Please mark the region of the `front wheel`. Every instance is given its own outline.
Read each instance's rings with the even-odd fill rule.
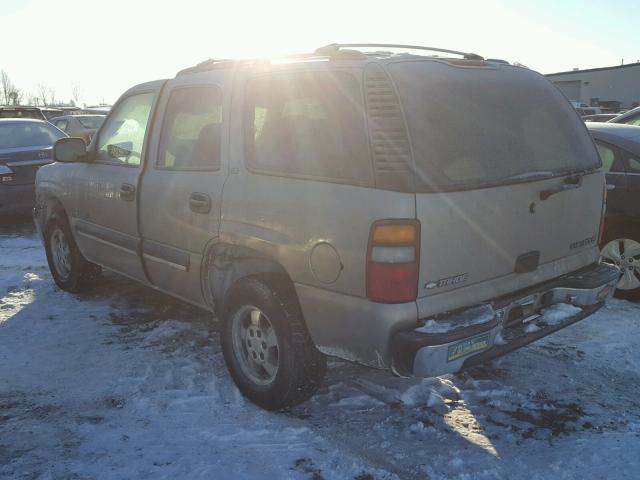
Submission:
[[[56,213],[48,221],[44,229],[45,250],[49,267],[55,283],[62,289],[74,293],[80,292],[90,286],[92,282],[100,273],[100,267],[87,261],[80,252],[71,233],[68,221],[65,216]]]
[[[222,322],[221,339],[225,361],[233,379],[242,394],[255,404],[269,410],[285,409],[305,401],[317,390],[326,369],[326,358],[314,347],[304,324],[298,303],[290,287],[284,286],[274,287],[260,280],[248,278],[240,281],[233,288],[224,305],[221,317]]]
[[[616,297],[625,299],[634,300],[640,299],[640,235],[631,234],[628,232],[613,232],[607,236],[600,255],[608,262],[616,264],[621,269],[622,273],[621,277],[615,292]]]

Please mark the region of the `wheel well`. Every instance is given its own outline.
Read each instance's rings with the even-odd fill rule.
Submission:
[[[247,247],[217,243],[208,248],[203,258],[202,275],[201,279],[204,297],[209,305],[213,307],[214,311],[218,310],[228,292],[239,280],[250,277],[258,279],[272,286],[289,289],[295,294],[293,282],[286,270],[278,261],[258,251]]]
[[[611,216],[605,219],[603,241],[610,236],[609,234],[614,231],[617,232],[622,232],[622,231],[630,233],[635,232],[640,232],[640,220],[634,218],[621,215],[614,216]]]
[[[55,196],[48,195],[37,199],[36,206],[37,212],[38,210],[37,220],[41,229],[44,229],[46,223],[53,213],[58,213],[64,215],[68,218],[67,214],[62,202]]]

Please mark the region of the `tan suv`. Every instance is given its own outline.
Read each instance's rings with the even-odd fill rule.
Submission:
[[[43,237],[53,278],[61,288],[75,293],[88,286],[102,266],[215,313],[221,324],[221,339],[227,365],[239,389],[255,403],[269,409],[285,408],[305,400],[315,391],[325,371],[325,354],[406,375],[432,376],[454,371],[508,352],[577,321],[600,308],[613,291],[620,272],[614,267],[599,263],[598,237],[604,211],[604,179],[598,154],[581,120],[560,92],[542,76],[528,69],[482,59],[477,55],[422,47],[334,44],[308,54],[276,60],[208,61],[179,72],[175,78],[136,85],[121,97],[88,147],[80,139],[66,138],[55,144],[55,163],[38,171],[35,218]],[[419,53],[391,53],[399,47]],[[439,56],[420,54],[429,49]]]

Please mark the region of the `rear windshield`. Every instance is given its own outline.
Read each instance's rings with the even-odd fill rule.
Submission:
[[[586,129],[562,94],[541,76],[522,68],[459,68],[433,61],[396,62],[389,67],[396,83],[406,116],[413,144],[418,191],[449,190],[479,187],[519,181],[534,173],[550,175],[599,167],[599,158]]]
[[[104,120],[105,116],[78,116],[77,119],[81,123],[83,127],[91,129],[98,129],[102,124]]]
[[[43,116],[40,110],[32,109],[0,109],[0,118],[22,118],[43,119]]]
[[[65,137],[65,134],[51,125],[46,123],[25,122],[15,123],[4,123],[0,124],[0,149],[53,145],[57,139]]]

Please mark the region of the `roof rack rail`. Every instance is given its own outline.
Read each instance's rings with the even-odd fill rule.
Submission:
[[[329,55],[337,53],[344,48],[378,47],[385,48],[400,48],[416,50],[423,50],[460,55],[469,60],[485,60],[482,56],[472,53],[432,47],[400,44],[389,44],[367,43],[348,43],[342,44],[338,43],[334,43],[318,48],[315,52],[320,55]]]
[[[179,71],[176,75],[177,76],[194,73],[203,72],[219,68],[226,68],[232,65],[237,65],[241,66],[251,64],[260,61],[260,59],[214,59],[212,58],[199,63],[194,66],[185,68]]]

